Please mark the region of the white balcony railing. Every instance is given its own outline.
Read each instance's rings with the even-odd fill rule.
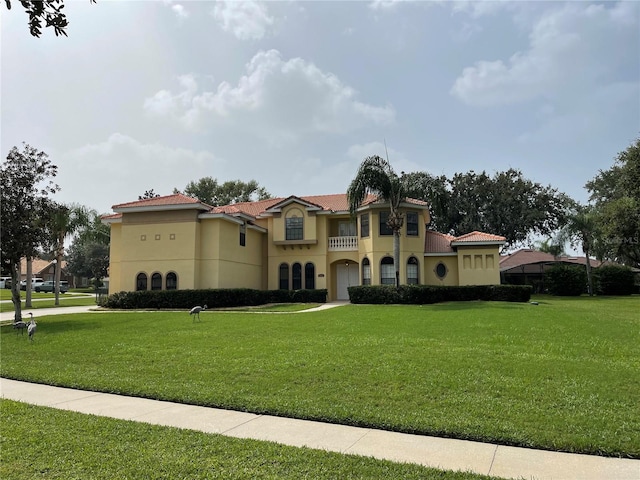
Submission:
[[[328,251],[358,251],[358,236],[340,236],[338,237],[329,237],[329,242]]]

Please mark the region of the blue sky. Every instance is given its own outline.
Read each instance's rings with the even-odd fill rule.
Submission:
[[[343,193],[366,155],[385,155],[384,141],[396,172],[426,171],[449,176],[470,170],[493,172],[517,167],[531,180],[554,186],[580,201],[588,200],[583,184],[613,164],[614,157],[640,135],[640,2],[441,2],[379,1],[322,2],[104,1],[82,1],[67,2],[68,39],[46,31],[39,40],[29,36],[26,16],[18,4],[2,13],[1,146],[4,159],[11,147],[24,141],[48,153],[59,169],[60,201],[81,203],[107,213],[111,205],[134,200],[148,188],[165,195],[207,175],[223,180],[255,180],[276,196]]]

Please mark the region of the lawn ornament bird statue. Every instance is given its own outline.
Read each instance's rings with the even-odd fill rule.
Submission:
[[[193,315],[193,319],[194,323],[195,321],[196,315],[199,321],[200,319],[199,315],[201,311],[205,310],[208,308],[206,304],[203,307],[199,306],[193,307],[190,311],[190,316]]]

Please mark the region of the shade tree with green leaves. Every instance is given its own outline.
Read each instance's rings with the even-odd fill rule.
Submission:
[[[15,147],[11,149],[5,161],[0,168],[0,179],[2,186],[0,190],[0,204],[2,231],[0,242],[3,266],[10,272],[12,284],[12,300],[15,310],[15,321],[21,320],[20,277],[20,266],[22,258],[34,258],[47,236],[47,220],[52,212],[54,204],[50,197],[60,189],[53,180],[57,173],[57,166],[52,163],[47,154],[23,142],[22,150]]]
[[[615,159],[613,166],[606,170],[602,170],[589,182],[585,186],[590,193],[590,200],[593,204],[598,218],[598,240],[594,246],[594,253],[600,258],[618,262],[633,267],[640,268],[640,137],[625,150],[619,153]]]
[[[240,180],[232,180],[219,183],[217,179],[209,176],[201,178],[197,181],[192,181],[187,184],[183,192],[186,195],[196,198],[207,205],[216,206],[227,205],[237,203],[261,200],[272,198],[271,194],[255,180],[244,182]],[[174,189],[174,193],[178,193],[179,189]]]

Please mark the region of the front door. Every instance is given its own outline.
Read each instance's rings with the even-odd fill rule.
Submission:
[[[347,287],[351,286],[355,286],[359,285],[359,267],[357,263],[340,263],[336,265],[337,287],[337,300],[348,300],[349,298]]]

